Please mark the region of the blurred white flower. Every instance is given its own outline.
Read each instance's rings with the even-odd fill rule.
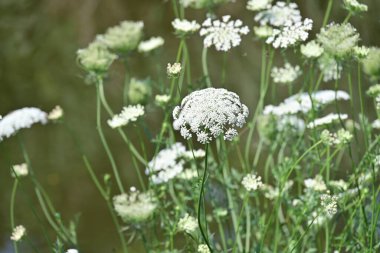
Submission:
[[[322,194],[320,198],[321,202],[321,205],[326,214],[331,217],[332,216],[337,213],[337,197],[335,196],[330,195],[330,194],[328,191],[326,194]]]
[[[311,19],[306,18],[304,21],[300,21],[288,26],[285,26],[279,29],[273,29],[273,31],[272,35],[267,38],[266,43],[268,44],[272,44],[274,48],[286,48],[295,44],[301,41],[305,41],[308,37],[309,35],[308,30],[309,32],[312,28],[313,22]]]
[[[108,48],[119,53],[123,53],[125,54],[136,49],[143,35],[143,29],[144,25],[142,21],[122,21],[119,25],[109,28],[104,35],[98,36],[97,39],[106,44]]]
[[[62,118],[64,113],[62,108],[58,105],[57,106],[56,105],[50,113],[49,111],[48,118],[48,119],[54,121],[59,119]]]
[[[246,5],[247,10],[254,11],[258,11],[270,8],[273,0],[249,0],[247,3],[247,7]]]
[[[195,21],[189,21],[185,19],[180,19],[176,18],[173,22],[172,20],[172,25],[175,30],[175,33],[180,36],[182,36],[189,35],[194,33],[200,29],[200,25]]]
[[[326,125],[342,120],[346,120],[348,117],[348,115],[346,114],[341,114],[332,113],[320,118],[318,118],[309,123],[308,122],[307,128],[314,128],[319,126]]]
[[[380,120],[378,119],[377,119],[373,121],[371,125],[373,127],[371,128],[380,129]]]
[[[130,122],[134,122],[135,121],[145,113],[144,108],[142,105],[138,104],[136,105],[131,105],[123,108],[120,114],[114,115],[113,118],[107,121],[108,125],[112,128],[118,128],[126,125]]]
[[[265,39],[269,37],[273,34],[273,28],[269,26],[265,25],[262,26],[254,27],[254,32],[256,36],[260,38]]]
[[[159,105],[163,105],[167,104],[170,100],[170,96],[165,94],[159,95],[161,94],[157,94],[155,97],[155,102]]]
[[[364,12],[368,11],[368,6],[364,4],[360,3],[356,0],[343,0],[344,6],[347,10],[353,13]]]
[[[255,191],[260,188],[261,188],[263,184],[260,176],[258,176],[255,174],[249,174],[245,176],[242,181],[242,184],[247,191]]]
[[[172,64],[168,63],[167,68],[167,74],[169,78],[171,78],[178,77],[182,69],[181,63],[176,63]]]
[[[344,129],[341,129],[336,132],[337,133],[332,133],[328,130],[326,129],[324,130],[323,130],[320,136],[320,137],[322,141],[325,145],[333,146],[337,146],[347,144],[349,144],[353,137],[353,135],[348,131]]]
[[[190,234],[194,233],[198,228],[198,223],[197,219],[191,216],[187,213],[186,212],[185,216],[180,219],[178,223],[178,231],[182,231],[187,233]]]
[[[341,65],[339,65],[335,59],[326,54],[323,54],[318,60],[318,62],[319,68],[323,75],[323,81],[327,82],[332,80],[336,80],[340,79],[342,70],[343,69]]]
[[[324,50],[315,40],[313,40],[304,45],[303,46],[302,44],[300,49],[302,54],[307,58],[317,58],[322,55],[322,54]]]
[[[203,23],[200,32],[200,36],[205,36],[204,41],[204,46],[207,47],[215,46],[216,50],[221,51],[227,51],[234,47],[240,45],[241,41],[241,35],[245,35],[248,34],[249,30],[248,26],[243,26],[242,20],[230,20],[231,17],[227,15],[222,17],[222,20],[211,20],[211,18],[206,19]]]
[[[287,84],[294,82],[302,73],[302,72],[299,66],[292,66],[291,64],[287,63],[286,63],[284,67],[281,68],[277,67],[273,67],[271,73],[271,78],[272,76],[274,82],[276,83],[280,83]]]
[[[175,130],[180,130],[182,136],[186,139],[190,139],[194,133],[197,137],[197,140],[203,144],[209,143],[213,139],[223,134],[226,140],[237,134],[232,129],[243,126],[249,113],[248,108],[243,104],[242,104],[238,95],[225,89],[207,88],[206,89],[195,91],[183,99],[180,106],[176,106],[173,111],[173,117],[174,119],[173,126]]]
[[[117,214],[121,217],[124,222],[141,222],[147,219],[153,214],[157,207],[156,199],[151,192],[140,193],[136,188],[132,187],[129,193],[125,193],[120,195],[114,196],[113,200],[114,208]]]
[[[11,112],[5,116],[0,120],[0,141],[4,140],[4,137],[8,138],[16,133],[20,130],[25,128],[29,128],[33,125],[37,123],[46,124],[47,122],[47,114],[38,108],[30,107],[24,107],[26,108],[19,109]]]
[[[255,21],[259,21],[261,25],[267,25],[267,24],[278,27],[291,26],[298,22],[301,22],[302,18],[300,12],[296,3],[291,3],[287,4],[286,2],[280,1],[273,5],[270,9],[259,12],[255,17]]]
[[[309,178],[304,180],[304,182],[306,189],[310,189],[310,190],[322,192],[320,191],[326,191],[327,189],[327,187],[321,175],[316,175],[315,178]]]
[[[18,225],[20,226],[16,226],[13,230],[12,234],[10,238],[11,240],[17,242],[21,240],[25,235],[26,234],[26,230],[24,226],[22,225]]]
[[[68,253],[79,253],[79,251],[75,249],[69,249],[65,252]]]
[[[354,50],[354,55],[359,59],[363,59],[367,57],[369,53],[370,49],[368,47],[362,46],[356,46],[355,48],[354,46],[353,52]]]
[[[206,244],[202,244],[198,246],[198,253],[210,253],[210,250]]]
[[[15,165],[12,166],[11,175],[14,177],[23,177],[28,175],[29,174],[28,167],[26,163],[24,163]]]
[[[148,40],[140,42],[138,46],[138,52],[143,53],[147,53],[156,49],[164,45],[164,39],[161,37],[153,37]]]

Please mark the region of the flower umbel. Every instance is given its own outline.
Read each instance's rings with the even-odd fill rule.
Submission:
[[[131,105],[123,108],[120,114],[113,116],[113,118],[107,121],[108,125],[112,128],[116,128],[124,126],[131,122],[137,121],[137,119],[145,113],[144,108],[142,105],[138,104],[136,105]]]
[[[197,137],[197,140],[203,144],[209,143],[212,139],[224,134],[225,139],[231,139],[232,129],[243,126],[249,113],[248,109],[245,105],[241,103],[238,95],[225,89],[207,88],[206,89],[195,91],[183,99],[180,106],[176,106],[173,111],[173,117],[174,119],[173,126],[175,130],[180,130],[182,136],[186,139],[190,139],[194,133]],[[234,135],[238,134],[234,131]]]
[[[187,233],[190,234],[194,233],[198,228],[198,223],[197,219],[191,216],[187,213],[186,213],[184,217],[179,220],[178,225],[178,231],[182,231]]]
[[[25,235],[26,234],[26,230],[24,226],[20,225],[18,226],[16,226],[13,230],[12,234],[10,238],[11,240],[17,242],[21,240]]]
[[[204,46],[207,47],[215,46],[216,50],[221,51],[227,51],[234,47],[240,45],[241,41],[241,35],[245,35],[248,34],[249,30],[248,26],[243,26],[242,20],[230,20],[230,16],[227,15],[222,17],[222,20],[211,20],[211,18],[206,19],[203,23],[200,32],[200,36],[205,36],[204,41]]]
[[[189,35],[194,33],[200,29],[200,25],[195,21],[189,21],[185,19],[176,19],[172,21],[172,25],[175,30],[175,32],[178,36],[182,37],[183,36]]]
[[[28,175],[29,174],[28,167],[26,163],[21,163],[23,164],[13,165],[11,171],[11,175],[14,177],[23,177]]]
[[[161,37],[153,37],[148,40],[140,42],[138,46],[138,52],[143,53],[147,53],[152,51],[164,45],[164,39]]]
[[[271,78],[272,76],[274,82],[277,83],[288,84],[293,82],[303,73],[298,65],[293,67],[291,64],[288,63],[287,62],[283,68],[273,67],[271,73]]]
[[[255,191],[260,188],[261,188],[263,184],[261,180],[261,177],[256,175],[257,174],[249,174],[245,176],[242,181],[242,184],[247,191]]]

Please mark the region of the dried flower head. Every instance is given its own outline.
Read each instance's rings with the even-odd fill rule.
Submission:
[[[176,63],[172,64],[168,63],[167,68],[167,74],[169,78],[174,78],[178,77],[182,69],[181,63]]]
[[[341,114],[331,113],[325,116],[314,120],[307,125],[307,128],[314,128],[320,126],[331,124],[338,121],[342,121],[347,119],[349,115],[345,114]]]
[[[195,21],[189,21],[185,19],[181,19],[183,20],[176,18],[178,19],[176,19],[172,21],[172,25],[175,30],[175,32],[179,37],[183,37],[194,33],[198,31],[200,29],[200,25]]]
[[[191,216],[187,213],[186,212],[185,216],[180,219],[178,223],[178,231],[182,231],[186,233],[191,234],[195,232],[198,228],[198,223],[197,219]]]
[[[322,28],[320,32],[317,36],[318,41],[324,49],[325,53],[337,58],[344,58],[351,55],[355,47],[358,43],[359,39],[359,35],[356,29],[349,23],[339,24],[331,23],[326,27]]]
[[[241,103],[238,95],[225,89],[207,88],[206,89],[195,91],[183,99],[180,106],[176,106],[173,111],[173,117],[174,119],[173,126],[175,130],[180,130],[182,136],[186,139],[190,139],[194,133],[197,137],[197,140],[203,144],[209,143],[214,138],[216,138],[223,134],[225,139],[229,140],[237,134],[237,132],[233,130],[237,127],[242,127],[245,123],[249,112],[247,107]]]
[[[104,35],[98,38],[103,42],[112,50],[116,52],[125,54],[130,52],[136,49],[143,35],[143,30],[144,24],[140,21],[137,22],[133,21],[122,21],[119,25],[109,28]]]
[[[254,11],[258,11],[270,8],[273,0],[249,0],[247,3],[247,7],[246,5],[247,10]]]
[[[48,115],[48,119],[52,121],[56,121],[62,118],[64,113],[62,108],[58,105],[54,107]]]
[[[113,199],[114,208],[117,214],[121,217],[124,222],[141,222],[146,220],[153,214],[157,207],[156,199],[151,192],[147,192],[141,193],[132,186],[130,192],[115,196]]]
[[[26,108],[19,109],[12,112],[3,117],[0,121],[0,141],[4,140],[4,137],[8,138],[16,133],[20,130],[25,128],[29,128],[33,125],[37,123],[46,124],[48,120],[47,119],[47,115],[48,114],[37,108],[31,107],[24,107]]]
[[[152,51],[164,45],[164,39],[161,37],[153,37],[145,41],[141,41],[138,46],[137,50],[141,53],[147,53]]]
[[[302,54],[307,58],[317,58],[323,54],[324,50],[315,40],[313,40],[304,45],[303,46],[302,44],[300,49]]]
[[[260,188],[261,188],[263,184],[261,180],[261,177],[256,175],[257,174],[249,174],[245,176],[242,181],[242,184],[247,191],[255,191]]]
[[[298,65],[293,67],[291,64],[287,63],[286,63],[284,67],[281,68],[277,67],[273,67],[271,73],[271,78],[272,76],[274,82],[277,83],[288,84],[293,82],[303,73]]]
[[[249,30],[247,26],[243,26],[242,20],[230,20],[231,17],[227,15],[222,17],[222,20],[211,20],[211,18],[206,19],[203,23],[200,32],[200,36],[205,36],[204,41],[204,46],[207,47],[215,46],[216,50],[221,51],[227,51],[234,47],[240,45],[241,41],[241,35],[245,35],[248,34]]]
[[[116,55],[112,53],[107,49],[106,45],[98,40],[96,40],[89,44],[87,48],[77,50],[77,58],[79,63],[86,71],[97,74],[101,75],[108,71],[110,66],[117,57]]]
[[[108,125],[112,128],[118,128],[126,125],[130,122],[138,121],[136,120],[145,113],[144,108],[142,105],[138,104],[136,105],[131,105],[123,108],[120,114],[114,115],[113,118],[107,121]]]
[[[20,225],[18,226],[16,226],[13,230],[12,234],[10,238],[11,240],[17,242],[21,240],[25,235],[26,234],[26,230],[24,226]]]
[[[128,89],[128,94],[127,92],[128,98],[128,102],[133,105],[137,105],[138,104],[143,105],[147,104],[152,92],[152,89],[151,84],[149,79],[139,80],[141,79],[131,78]]]
[[[13,165],[11,171],[11,175],[18,178],[20,177],[24,177],[28,175],[29,173],[28,167],[26,163],[22,163],[22,164]]]

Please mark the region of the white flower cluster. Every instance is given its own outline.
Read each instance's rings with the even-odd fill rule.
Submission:
[[[18,226],[16,226],[13,230],[12,234],[10,238],[11,240],[17,242],[21,240],[25,235],[26,234],[26,230],[24,226],[20,225]]]
[[[313,40],[304,45],[301,45],[300,52],[307,58],[317,58],[323,54],[324,50],[315,40]]]
[[[314,120],[307,125],[307,128],[314,128],[320,126],[327,125],[341,120],[345,120],[349,117],[348,116],[347,114],[339,114],[332,113],[320,118],[318,118]]]
[[[359,59],[363,59],[367,57],[369,53],[370,49],[368,47],[364,46],[355,46],[353,50],[355,56]]]
[[[343,91],[325,90],[321,90],[323,91],[318,91],[310,94],[306,93],[307,92],[294,95],[284,100],[281,104],[277,106],[269,105],[265,106],[263,113],[264,115],[273,114],[279,116],[289,114],[295,114],[300,112],[305,113],[309,112],[313,108],[313,104],[315,107],[326,105],[336,100],[348,100],[351,98],[347,92]]]
[[[125,193],[120,195],[114,196],[113,200],[114,208],[117,214],[121,217],[124,222],[140,222],[145,220],[149,218],[153,214],[157,207],[156,199],[153,196],[151,192],[140,193],[135,187],[131,187],[129,194]]]
[[[211,20],[211,18],[206,19],[203,23],[200,32],[200,36],[205,36],[204,41],[204,46],[207,47],[215,46],[216,50],[221,51],[227,51],[234,47],[240,45],[241,41],[241,35],[245,35],[248,34],[249,30],[248,26],[243,26],[242,20],[230,20],[231,16],[227,15],[222,17],[222,20]]]
[[[80,252],[76,249],[69,249],[65,252],[68,253],[78,253]]]
[[[368,6],[364,4],[360,3],[356,0],[343,0],[344,4],[344,7],[349,11],[353,13],[364,12],[368,11]]]
[[[11,171],[11,175],[18,178],[20,177],[24,177],[28,175],[29,174],[28,167],[26,163],[22,163],[22,164],[13,165]]]
[[[184,170],[185,164],[187,160],[193,159],[193,155],[192,151],[187,151],[184,145],[180,143],[176,143],[168,148],[162,150],[148,163],[148,167],[146,168],[145,173],[151,177],[152,183],[157,184],[165,183],[181,174]],[[204,158],[205,154],[204,150],[194,150],[194,158]]]
[[[242,184],[247,191],[255,191],[260,188],[261,188],[263,184],[260,176],[258,176],[255,174],[249,174],[245,176],[242,181]]]
[[[178,19],[176,19],[172,21],[172,25],[175,30],[175,33],[179,36],[184,36],[189,35],[194,33],[200,29],[200,25],[195,21],[189,21],[185,19],[181,19],[183,20],[176,18]]]
[[[112,128],[118,128],[127,125],[129,122],[133,122],[137,120],[140,116],[144,115],[145,111],[143,106],[139,104],[135,105],[131,105],[123,108],[120,114],[114,115],[113,118],[107,121],[108,125]]]
[[[170,96],[165,94],[159,95],[161,94],[157,94],[155,97],[155,101],[157,104],[162,106],[163,105],[167,104],[170,100]]]
[[[312,29],[313,21],[307,18],[303,21],[297,4],[293,3],[288,3],[281,1],[277,2],[275,5],[271,6],[270,1],[266,3],[259,1],[261,2],[252,1],[252,5],[249,5],[251,10],[263,10],[255,16],[255,20],[259,22],[263,26],[270,25],[274,27],[271,35],[267,38],[266,43],[268,44],[272,44],[274,48],[286,48],[295,44],[301,41],[305,41],[308,37],[308,32]]]
[[[0,121],[0,141],[4,140],[4,137],[8,138],[16,133],[20,130],[25,128],[29,128],[33,125],[37,123],[46,124],[48,120],[47,119],[47,114],[38,108],[30,107],[24,107],[26,108],[19,109],[12,112],[3,117]]]
[[[316,175],[315,178],[309,178],[304,180],[304,184],[306,188],[306,189],[318,192],[322,192],[327,190],[327,187],[321,175]]]
[[[247,7],[246,5],[247,10],[254,11],[258,11],[270,8],[273,0],[249,0],[247,3]]]
[[[326,129],[323,131],[322,132],[320,138],[325,145],[333,146],[337,146],[347,144],[351,141],[353,137],[351,133],[349,131],[342,129],[338,130],[336,133],[332,133]]]
[[[235,93],[221,88],[207,88],[202,90],[194,91],[183,99],[180,106],[176,106],[173,111],[173,117],[174,119],[173,126],[175,130],[180,130],[181,135],[186,139],[190,139],[194,133],[197,137],[197,140],[203,144],[209,143],[214,138],[224,134],[224,140],[231,140],[238,134],[235,128],[240,127],[240,128],[246,123],[246,119],[249,113],[247,106],[241,103],[239,96]]]
[[[164,45],[164,39],[161,37],[153,37],[148,40],[140,42],[137,49],[139,53],[147,53],[156,49]]]
[[[323,75],[323,81],[327,82],[332,80],[336,80],[340,79],[343,67],[337,63],[337,61],[332,57],[326,54],[322,55],[318,60],[318,62],[319,68]]]
[[[58,120],[62,118],[64,113],[62,108],[58,105],[56,106],[49,112],[48,117],[49,120],[54,121]]]
[[[198,224],[197,219],[191,216],[187,213],[186,212],[185,216],[180,219],[178,223],[178,231],[182,231],[186,233],[191,234],[195,232],[198,228]]]
[[[322,194],[320,198],[321,200],[321,205],[326,214],[331,217],[337,213],[337,202],[338,198],[336,196],[332,195],[328,192],[326,194]]]
[[[181,63],[176,63],[172,64],[168,63],[167,68],[167,74],[169,78],[173,78],[178,77],[182,69]]]
[[[291,64],[287,63],[286,63],[284,67],[281,68],[277,67],[273,67],[271,73],[271,78],[272,76],[274,82],[276,83],[280,83],[287,84],[291,83],[297,79],[302,73],[302,72],[299,66],[292,66]]]
[[[202,244],[198,246],[198,253],[210,253],[210,250],[206,244]]]

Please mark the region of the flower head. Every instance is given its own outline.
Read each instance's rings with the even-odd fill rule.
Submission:
[[[168,63],[167,68],[167,74],[169,78],[173,78],[178,77],[182,69],[181,63],[176,63],[172,64]]]
[[[113,118],[107,121],[108,125],[112,128],[118,128],[126,125],[130,122],[133,122],[137,120],[140,116],[144,115],[144,108],[142,105],[138,104],[136,105],[131,105],[123,108],[120,114],[113,116]]]
[[[326,130],[323,130],[320,137],[322,141],[325,145],[332,146],[338,146],[340,145],[349,144],[353,137],[353,135],[348,131],[344,129],[337,130],[339,131],[335,133],[331,133],[329,130],[325,129]]]
[[[354,14],[357,13],[361,12],[365,12],[368,11],[368,6],[364,4],[360,3],[356,0],[343,0],[344,4],[344,7],[350,12]]]
[[[322,55],[322,54],[324,50],[317,42],[313,40],[304,45],[301,45],[301,50],[300,48],[302,55],[303,55],[307,58],[317,58]]]
[[[175,29],[175,33],[179,36],[181,37],[186,36],[192,34],[196,32],[200,29],[200,25],[195,21],[189,21],[185,19],[181,19],[183,20],[176,18],[178,19],[173,20],[172,23],[173,28]]]
[[[47,122],[47,115],[48,114],[37,108],[31,107],[24,107],[26,108],[19,109],[12,112],[3,117],[0,121],[0,141],[4,140],[4,137],[8,138],[16,133],[20,130],[25,128],[29,128],[33,125],[37,123],[46,124]]]
[[[18,226],[16,226],[13,230],[12,234],[10,238],[11,240],[17,242],[21,240],[25,235],[26,234],[26,230],[24,226],[20,225]]]
[[[201,253],[210,253],[210,250],[206,244],[202,244],[198,246],[198,251],[196,252]]]
[[[326,191],[327,189],[327,187],[321,175],[316,175],[315,178],[309,178],[304,180],[304,182],[306,189],[314,191],[319,191],[317,192]]]
[[[249,0],[247,3],[247,7],[246,5],[247,10],[254,11],[258,11],[270,8],[273,0]]]
[[[185,216],[180,219],[178,223],[178,231],[182,231],[187,233],[190,234],[194,233],[198,228],[198,223],[197,219],[191,216],[187,213],[186,212]]]
[[[296,3],[291,3],[287,4],[287,2],[279,1],[269,9],[259,12],[255,17],[255,21],[259,21],[261,25],[266,25],[268,24],[276,27],[291,26],[296,23],[300,22],[302,19],[300,12]]]
[[[353,52],[354,50],[354,54],[356,58],[360,59],[364,59],[368,56],[370,49],[364,46],[355,46]]]
[[[359,35],[356,29],[352,25],[348,23],[340,24],[331,23],[326,27],[321,29],[320,33],[316,36],[318,41],[324,49],[325,53],[329,54],[331,56],[338,58],[344,58],[351,55],[355,47],[358,43],[359,39]]]
[[[58,105],[56,106],[51,111],[50,113],[49,111],[48,118],[49,120],[54,121],[58,120],[62,118],[64,113],[62,108]]]
[[[257,174],[249,174],[245,176],[242,181],[242,184],[247,191],[255,191],[260,188],[261,188],[263,184],[261,180],[261,177],[256,175]]]
[[[109,68],[112,63],[117,57],[116,55],[112,53],[107,49],[106,45],[98,40],[96,40],[89,44],[87,48],[77,50],[77,58],[79,63],[86,71],[91,72],[98,74],[104,74]]]
[[[152,51],[164,45],[164,39],[161,37],[153,37],[148,40],[140,42],[138,46],[138,52],[143,53],[147,53]]]
[[[129,85],[128,94],[128,99],[129,103],[135,105],[139,104],[144,105],[148,102],[149,97],[151,96],[152,90],[151,85],[149,79],[141,80],[135,78],[131,78]]]
[[[380,78],[380,48],[375,47],[371,47],[373,48],[370,48],[368,56],[362,60],[363,67],[363,71],[373,80],[379,80]]]
[[[326,194],[322,194],[320,198],[321,202],[321,206],[322,206],[324,211],[328,216],[332,216],[336,214],[337,212],[337,197],[332,195],[328,192]]]
[[[230,139],[231,130],[244,125],[249,112],[247,107],[241,103],[238,95],[225,89],[209,88],[193,92],[182,100],[181,105],[174,108],[173,115],[174,120],[173,124],[174,130],[180,130],[182,136],[186,139],[190,139],[194,133],[197,137],[198,141],[204,144],[209,143],[212,139],[222,135],[226,138]],[[238,132],[234,132],[235,136]]]
[[[207,8],[211,8],[224,3],[231,2],[234,0],[180,0],[181,5],[186,8],[189,7],[190,7],[198,9]]]
[[[231,16],[223,16],[221,20],[212,20],[209,18],[204,21],[202,25],[202,29],[200,31],[200,36],[205,36],[204,41],[204,46],[209,47],[213,45],[215,46],[216,50],[221,51],[227,51],[234,47],[240,45],[241,41],[241,35],[245,35],[248,34],[249,30],[247,26],[243,26],[242,20],[230,20]]]
[[[254,27],[254,32],[256,36],[260,38],[265,39],[273,35],[273,28],[269,26],[265,25],[261,25],[263,26]]]
[[[18,177],[16,178],[27,176],[29,173],[28,167],[26,163],[21,163],[23,164],[14,165],[12,166],[11,175],[14,177]]]
[[[332,80],[336,80],[340,79],[341,75],[342,67],[334,58],[327,54],[323,54],[318,60],[318,66],[323,75],[323,81],[327,82]]]
[[[68,253],[78,253],[80,252],[76,249],[69,249],[65,252]]]
[[[294,67],[290,64],[288,63],[287,62],[283,68],[273,67],[271,73],[271,78],[272,76],[274,82],[276,83],[280,83],[287,84],[294,82],[302,73],[299,66],[294,66]]]
[[[122,21],[119,25],[109,28],[104,35],[98,38],[103,42],[112,50],[119,53],[128,53],[136,49],[143,35],[143,30],[144,24],[140,21],[137,22],[133,21]]]
[[[327,125],[341,120],[345,120],[349,117],[348,116],[347,114],[339,114],[332,113],[320,118],[318,118],[314,120],[307,125],[307,128],[314,128],[320,126]]]
[[[113,199],[114,208],[117,214],[122,218],[124,222],[141,222],[147,219],[153,214],[157,207],[156,198],[149,192],[141,193],[132,187],[129,193],[125,193],[120,195],[115,196]]]

